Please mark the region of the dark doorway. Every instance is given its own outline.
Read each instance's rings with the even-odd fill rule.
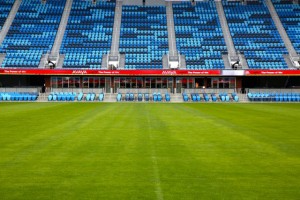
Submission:
[[[203,88],[201,87],[205,86],[204,78],[195,78],[195,88]]]

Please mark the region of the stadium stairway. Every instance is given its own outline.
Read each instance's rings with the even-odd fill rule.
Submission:
[[[166,2],[166,10],[167,20],[168,38],[169,52],[170,56],[178,56],[178,51],[176,45],[176,39],[174,27],[174,20],[173,13],[172,2]]]
[[[65,56],[60,54],[59,50],[60,50],[64,36],[66,29],[72,6],[73,0],[67,0],[65,5],[61,20],[59,26],[54,43],[51,50],[51,53],[47,59],[50,59],[51,61],[56,63],[56,68],[61,68],[63,67],[63,63]]]
[[[171,102],[176,103],[178,103],[183,102],[182,95],[183,94],[178,93],[180,94],[170,94],[171,100]]]
[[[282,55],[288,53],[274,23],[271,17],[268,9],[263,1],[256,1],[247,3],[247,5],[243,5],[239,2],[233,1],[224,1],[222,3],[230,31],[237,50],[243,52],[247,60],[250,69],[287,69],[287,66]]]
[[[232,39],[228,25],[224,11],[223,6],[221,1],[215,1],[216,7],[218,14],[220,22],[220,26],[221,25],[224,38],[228,53],[230,57],[237,57],[237,53]],[[231,69],[231,67],[229,61],[228,62],[229,65],[225,64],[225,68],[227,69]],[[224,62],[225,63],[227,63],[226,59],[226,55],[224,58],[223,56]]]
[[[107,93],[106,92],[105,97],[103,102],[116,102],[116,100],[117,94],[111,93]]]
[[[14,3],[14,4],[4,24],[0,32],[0,47],[7,34],[16,15],[21,4],[22,0],[16,0]]]
[[[9,30],[14,19],[21,4],[22,0],[16,0],[13,5],[8,16],[7,17],[3,26],[0,30],[0,48],[4,40]],[[6,55],[5,53],[0,53],[0,67],[1,67]]]
[[[298,55],[287,33],[277,13],[271,0],[266,0],[266,5],[268,8],[272,18],[279,33],[284,43],[287,50],[288,50],[289,56],[291,58],[290,63],[291,61],[292,66],[288,63],[287,64],[289,68],[295,68],[293,60],[295,60],[300,61],[300,55]],[[289,62],[289,60],[287,59],[285,59],[286,62]],[[300,66],[297,67],[300,68]]]
[[[109,54],[103,54],[102,58],[101,67],[101,68],[106,69],[118,68],[119,69],[124,69],[125,63],[125,54],[120,54],[119,50],[120,42],[121,20],[122,22],[122,10],[123,2],[122,0],[118,0],[116,3],[115,7],[114,16],[114,20],[111,45]]]

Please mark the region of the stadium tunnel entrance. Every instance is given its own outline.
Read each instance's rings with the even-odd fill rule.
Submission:
[[[0,87],[18,87],[22,88],[23,87],[36,87],[41,88],[46,85],[47,80],[51,77],[49,76],[45,76],[27,75],[0,75]]]

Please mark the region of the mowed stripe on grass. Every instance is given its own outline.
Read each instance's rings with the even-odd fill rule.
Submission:
[[[85,103],[0,103],[0,199],[240,199],[298,199],[300,195],[300,104],[183,104]]]

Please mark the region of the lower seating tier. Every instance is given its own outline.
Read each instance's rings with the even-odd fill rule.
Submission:
[[[247,96],[250,101],[256,101],[260,102],[262,101],[271,102],[269,101],[276,102],[300,102],[300,93],[248,93]]]
[[[237,94],[235,93],[228,94],[226,93],[222,93],[218,94],[212,93],[211,94],[205,93],[199,94],[201,93],[190,93],[192,94],[183,93],[182,96],[184,102],[190,102],[188,101],[195,102],[232,102],[238,102],[239,100],[239,98]]]
[[[105,96],[104,97],[104,93],[97,94],[93,93],[83,93],[81,92],[77,94],[76,92],[53,92],[48,95],[48,101],[88,101],[92,102],[93,101],[103,101]]]
[[[39,95],[36,93],[27,93],[23,92],[25,93],[19,92],[6,92],[4,93],[0,93],[0,101],[35,101],[37,100]]]
[[[135,101],[142,102],[142,101],[147,102],[151,101],[156,102],[169,102],[171,101],[171,97],[169,93],[162,94],[160,93],[151,93],[153,94],[145,93],[140,93],[136,94],[132,93],[125,93],[127,94],[118,93],[117,97],[116,98],[117,102],[126,101],[131,102]]]

